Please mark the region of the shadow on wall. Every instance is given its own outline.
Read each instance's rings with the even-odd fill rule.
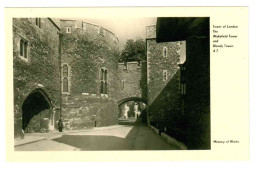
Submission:
[[[48,130],[49,128],[49,121],[50,119],[53,126],[54,122],[52,117],[53,113],[51,109],[53,107],[52,106],[46,94],[40,89],[36,89],[30,94],[29,95],[25,100],[22,107],[22,129],[26,132],[38,132],[44,129]]]
[[[152,104],[148,108],[151,124],[156,127],[185,144],[190,149],[210,149],[210,89],[209,58],[205,60],[209,55],[208,46],[208,39],[202,39],[192,38],[187,41],[189,45],[187,47],[187,60],[185,64],[186,68],[186,81],[187,87],[185,96],[180,93],[180,69],[178,71],[164,88]]]

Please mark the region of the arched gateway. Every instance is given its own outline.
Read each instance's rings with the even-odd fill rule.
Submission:
[[[53,109],[52,111],[53,106],[47,94],[41,89],[36,89],[27,96],[23,103],[22,108],[22,129],[26,132],[28,132],[28,128],[33,131],[39,131],[43,129],[47,129],[48,130],[54,127],[54,122]]]
[[[119,101],[118,104],[119,111],[118,118],[122,118],[126,119],[130,117],[134,117],[137,118],[146,107],[147,101],[145,99],[137,97],[128,97],[130,98],[125,98]]]

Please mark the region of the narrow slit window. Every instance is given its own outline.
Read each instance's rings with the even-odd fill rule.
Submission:
[[[71,27],[67,27],[66,29],[66,33],[71,33]]]
[[[164,70],[163,73],[163,81],[167,81],[167,77],[168,79],[167,75],[168,77],[167,70]]]
[[[124,90],[125,85],[125,81],[123,79],[122,81],[122,90]]]
[[[163,57],[167,57],[168,53],[168,48],[165,46],[163,49]]]

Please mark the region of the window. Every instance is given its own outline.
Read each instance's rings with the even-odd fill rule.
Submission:
[[[167,57],[168,52],[168,48],[166,47],[167,46],[163,47],[163,57]]]
[[[167,77],[168,79],[167,75],[168,76],[167,74],[167,70],[163,70],[163,81],[167,81]]]
[[[66,33],[71,33],[71,27],[66,27]]]
[[[185,65],[181,64],[183,65],[180,65],[180,86],[181,94],[184,95],[186,94],[186,69]]]
[[[108,89],[107,84],[108,86],[107,79],[107,70],[103,68],[101,70],[101,94],[108,94]]]
[[[69,70],[68,72],[69,69],[67,64],[64,64],[62,67],[62,89],[63,93],[68,93],[69,91],[69,78],[68,80],[69,76]]]
[[[28,59],[28,41],[24,40],[26,39],[21,39],[20,42],[20,50],[19,48],[20,52],[20,57],[24,59]]]
[[[68,92],[68,79],[67,78],[63,78],[63,92]]]
[[[63,65],[63,77],[68,77],[68,66],[67,65]]]
[[[36,27],[37,25],[40,29],[41,27],[41,18],[36,18]]]

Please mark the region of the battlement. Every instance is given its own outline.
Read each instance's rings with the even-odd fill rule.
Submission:
[[[156,25],[149,25],[151,26],[147,26],[146,29],[146,38],[149,39],[156,38]]]

